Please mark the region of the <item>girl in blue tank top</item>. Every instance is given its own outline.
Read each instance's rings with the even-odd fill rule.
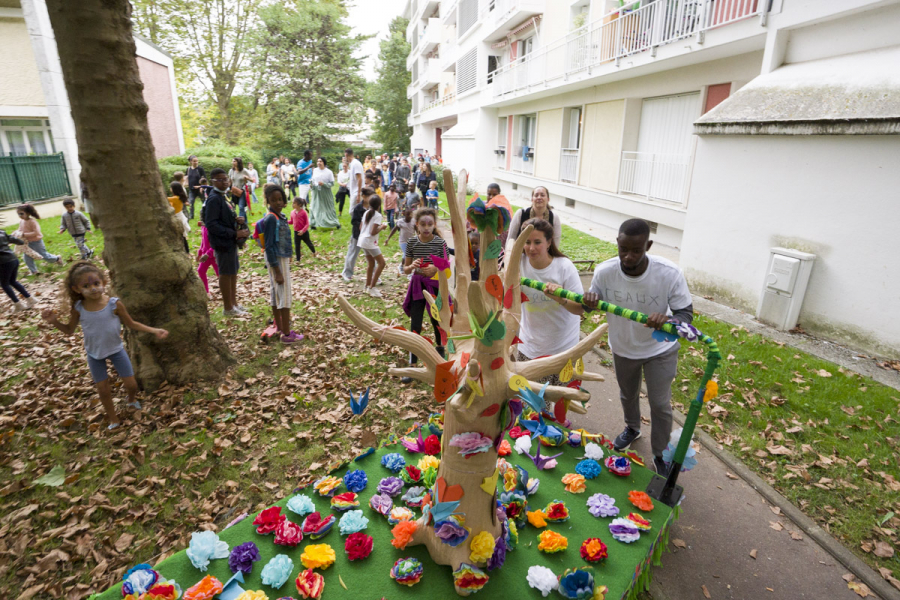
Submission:
[[[103,271],[91,262],[83,260],[73,263],[66,274],[63,286],[67,293],[65,302],[71,311],[68,323],[61,322],[55,310],[47,309],[42,312],[42,318],[67,335],[74,333],[80,323],[82,327],[88,365],[109,421],[109,429],[116,429],[120,424],[112,399],[111,385],[108,378],[107,362],[111,362],[126,389],[128,406],[138,409],[142,407],[135,398],[138,388],[132,365],[121,341],[121,326],[123,322],[130,329],[151,333],[161,340],[168,336],[168,331],[138,323],[131,318],[124,305],[118,298],[108,296],[106,292],[107,279]]]

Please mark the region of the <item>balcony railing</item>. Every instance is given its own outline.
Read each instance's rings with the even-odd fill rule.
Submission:
[[[579,148],[561,148],[560,165],[560,172],[559,177],[561,181],[569,183],[577,183],[577,172],[579,152]]]
[[[504,169],[506,168],[506,145],[498,145],[495,151],[496,161],[495,165],[497,168]]]
[[[702,37],[706,31],[764,13],[766,0],[660,0],[650,3],[635,0],[608,14],[602,20],[583,27],[538,51],[525,56],[497,70],[493,79],[493,94],[495,98],[540,85],[545,86],[561,83],[579,72],[604,64],[617,64],[621,58],[646,51],[655,52],[657,47],[696,35]]]
[[[528,175],[534,175],[535,155],[533,148],[529,148],[526,150],[520,151],[513,155],[511,167],[512,171]]]
[[[449,104],[455,100],[455,92],[450,92],[442,97],[424,106],[424,107],[419,114],[423,113],[432,109]]]
[[[680,155],[634,152],[623,152],[622,157],[619,184],[619,193],[633,194],[644,197],[649,200],[660,200],[680,204],[684,203],[690,163],[690,155]]]

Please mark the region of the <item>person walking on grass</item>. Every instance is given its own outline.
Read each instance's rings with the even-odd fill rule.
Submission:
[[[679,343],[675,341],[657,341],[652,335],[653,331],[672,321],[690,324],[693,319],[692,298],[683,274],[678,266],[664,258],[648,254],[652,244],[648,222],[640,219],[628,219],[620,227],[617,239],[618,256],[601,263],[595,270],[589,292],[584,295],[584,305],[592,310],[602,300],[650,315],[645,326],[611,314],[607,315],[609,341],[624,414],[625,429],[614,441],[616,451],[624,450],[641,437],[640,393],[642,377],[646,384],[651,416],[651,446],[655,471],[665,477],[667,469],[661,456],[669,441],[672,425],[671,387],[677,372]]]
[[[63,201],[63,206],[65,210],[61,217],[59,233],[68,232],[73,239],[81,254],[81,258],[85,260],[90,259],[93,255],[93,251],[86,245],[85,238],[86,233],[91,232],[91,224],[87,217],[81,212],[75,209],[75,200],[68,198]]]
[[[202,220],[199,223],[201,234],[201,244],[197,253],[198,264],[197,273],[204,285],[206,291],[209,296],[209,286],[207,274],[210,267],[212,267],[217,277],[219,276],[219,270],[215,258],[215,253],[210,243],[208,231]]]
[[[351,210],[358,203],[362,200],[362,196],[361,191],[364,186],[363,178],[364,174],[364,170],[362,165],[359,160],[354,157],[354,152],[352,148],[345,148],[345,157],[348,162],[348,168],[350,175],[349,181],[350,203]]]
[[[413,208],[406,206],[403,209],[401,218],[397,219],[395,224],[388,236],[385,244],[389,243],[395,232],[399,232],[399,244],[401,252],[401,259],[398,268],[398,272],[403,274],[404,262],[408,243],[416,234],[415,222],[413,218],[414,212]]]
[[[309,200],[309,193],[312,182],[312,171],[315,166],[312,160],[312,154],[310,150],[306,150],[303,154],[303,160],[297,162],[296,171],[297,185],[299,197],[305,200]],[[333,174],[332,179],[333,182]]]
[[[316,250],[311,240],[309,232],[310,226],[310,221],[308,213],[305,209],[306,203],[303,199],[298,198],[293,201],[293,208],[288,221],[294,228],[294,243],[297,263],[301,262],[301,246],[304,242],[315,257],[316,255]]]
[[[189,197],[188,204],[185,208],[187,215],[190,220],[194,220],[195,210],[195,200],[200,197],[201,203],[203,199],[200,180],[206,177],[205,170],[200,166],[198,157],[194,155],[189,155],[189,164],[186,175],[188,188],[187,192]]]
[[[390,229],[393,230],[395,223],[394,217],[398,206],[399,196],[395,185],[391,184],[388,188],[384,196],[384,210]]]
[[[426,205],[437,210],[439,202],[439,194],[437,181],[432,181],[429,185],[429,189],[425,193]]]
[[[362,187],[362,200],[354,206],[351,212],[351,235],[348,245],[342,277],[347,282],[352,281],[355,270],[355,266],[360,252],[360,249],[357,243],[360,235],[360,230],[364,213],[368,210],[370,198],[377,198],[371,187]]]
[[[238,242],[249,237],[249,229],[239,227],[245,223],[244,217],[236,217],[233,206],[225,197],[232,189],[230,180],[223,169],[217,168],[212,170],[210,177],[213,188],[210,192],[201,212],[201,218],[207,229],[210,242],[214,250],[219,274],[219,286],[223,301],[223,315],[228,316],[240,316],[248,314],[246,310],[236,302],[237,288],[237,275],[239,268]]]
[[[20,219],[19,230],[22,236],[16,236],[24,240],[28,248],[48,262],[61,263],[61,258],[48,252],[43,241],[43,237],[40,226],[38,222],[40,218],[34,206],[28,203],[20,205],[17,209],[17,214]],[[27,252],[25,255],[25,263],[32,275],[36,275],[38,270],[33,258]]]
[[[291,330],[291,321],[290,310],[292,302],[292,294],[290,265],[292,254],[291,233],[289,224],[283,213],[286,203],[286,194],[281,186],[267,185],[264,191],[265,198],[268,208],[267,214],[257,225],[257,229],[261,231],[270,282],[270,299],[275,325],[281,333],[281,341],[288,344],[300,341],[305,337]]]
[[[316,167],[312,170],[311,185],[308,192],[310,211],[310,221],[312,229],[321,228],[326,229],[341,228],[335,206],[335,202],[332,187],[335,180],[333,172],[329,169],[325,158],[319,157],[316,162]]]
[[[169,334],[165,329],[151,327],[133,320],[120,300],[108,295],[106,289],[108,283],[105,273],[95,265],[87,261],[77,261],[70,266],[63,281],[63,293],[64,311],[68,308],[69,318],[67,323],[61,322],[55,309],[47,309],[42,312],[42,318],[68,336],[75,332],[79,324],[82,326],[88,365],[109,422],[108,429],[115,429],[121,424],[113,403],[111,386],[108,378],[107,363],[111,363],[124,384],[127,394],[127,406],[139,410],[142,406],[136,399],[138,388],[131,362],[121,340],[121,328],[123,324],[130,329],[151,334],[158,340],[164,340]]]
[[[388,227],[382,223],[381,204],[381,199],[376,195],[369,200],[369,207],[362,220],[358,242],[359,248],[365,253],[367,262],[366,288],[365,292],[369,295],[375,297],[382,297],[382,293],[375,287],[385,266],[385,260],[378,245],[379,233]]]
[[[562,222],[558,215],[553,212],[549,204],[549,193],[546,187],[538,186],[533,189],[531,197],[531,206],[516,210],[511,220],[504,248],[504,254],[509,255],[516,240],[525,222],[531,219],[538,218],[548,221],[554,229],[553,240],[557,248],[561,247]],[[489,188],[488,192],[489,198],[493,197]]]
[[[14,305],[11,313],[15,314],[34,307],[36,302],[22,284],[17,281],[17,276],[19,261],[15,253],[10,249],[9,244],[24,245],[24,241],[8,234],[0,228],[0,285]],[[23,297],[21,302],[16,295],[16,291]]]

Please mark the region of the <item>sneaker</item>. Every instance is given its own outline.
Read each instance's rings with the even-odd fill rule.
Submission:
[[[376,285],[381,286],[385,285],[384,280],[380,279],[376,284]]]
[[[130,408],[132,408],[136,410],[140,410],[142,407],[140,402],[136,400],[135,401],[127,404],[126,406]]]
[[[25,307],[25,308],[29,309],[33,308],[36,304],[36,300],[32,297],[28,297],[23,300]]]
[[[121,425],[121,423],[113,423],[109,425],[108,425],[107,429],[111,431],[116,429],[120,427]]]
[[[348,282],[352,281],[352,277],[347,276],[346,274],[342,273],[341,276],[344,280]]]
[[[296,340],[290,335],[282,335],[280,339],[282,343],[287,344],[291,344],[295,342]]]
[[[292,330],[289,335],[295,342],[298,342],[303,340],[305,336],[296,332]]]
[[[410,377],[402,377],[399,381],[403,384],[408,384],[413,382],[413,379]]]
[[[658,456],[654,456],[653,463],[653,467],[656,473],[662,477],[668,477],[669,467],[662,458]]]
[[[25,308],[24,303],[25,302],[20,301],[13,303],[12,315],[13,314],[15,314],[26,311],[26,306]]]
[[[240,312],[236,307],[229,310],[224,310],[223,308],[223,315],[228,317],[237,316],[241,316],[247,313]]]
[[[235,304],[234,307],[236,309],[239,311],[246,313],[248,313],[247,309],[241,305],[239,304]]]
[[[373,288],[368,288],[368,293],[370,296],[379,298],[383,297],[383,295],[381,291],[376,288],[372,287]]]
[[[620,452],[628,448],[635,441],[641,438],[641,432],[638,430],[634,430],[628,427],[626,427],[622,433],[614,440],[614,449]]]

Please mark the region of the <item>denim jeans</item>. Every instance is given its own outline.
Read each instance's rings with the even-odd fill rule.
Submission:
[[[28,242],[28,246],[33,250],[39,254],[46,260],[50,262],[59,262],[59,256],[53,255],[48,252],[42,240],[36,240],[38,241]],[[32,274],[36,274],[38,270],[33,258],[26,254],[25,257],[25,263]]]
[[[396,209],[386,209],[385,211],[390,229],[393,229],[395,226],[394,216]]]

